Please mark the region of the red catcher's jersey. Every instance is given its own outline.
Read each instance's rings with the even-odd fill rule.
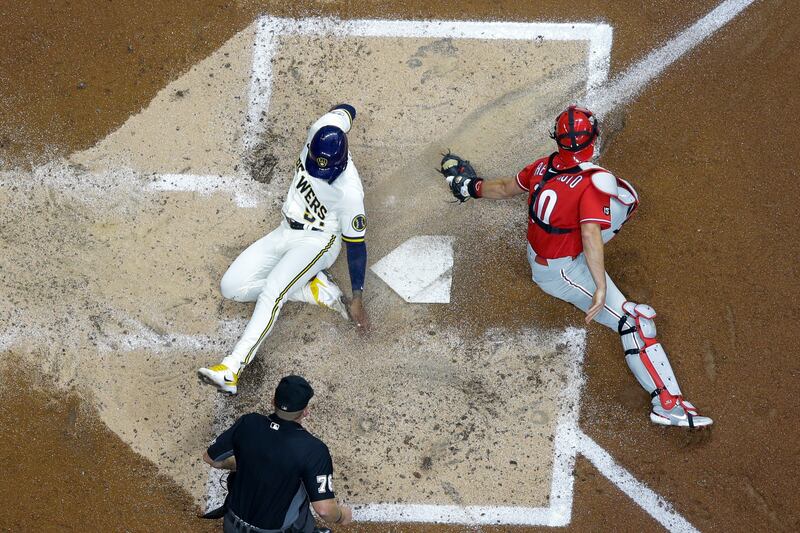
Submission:
[[[536,255],[549,259],[579,255],[583,250],[580,229],[581,223],[598,223],[603,230],[611,226],[610,196],[592,185],[591,175],[596,172],[605,170],[593,164],[585,163],[570,168],[562,162],[557,154],[553,158],[553,169],[550,174],[556,176],[547,180],[542,189],[536,196],[535,205],[530,206],[537,188],[547,173],[549,157],[542,158],[527,166],[518,173],[516,179],[519,186],[528,191],[529,216],[527,238]],[[561,232],[557,233],[549,232],[534,221],[530,215],[531,209],[542,222]]]

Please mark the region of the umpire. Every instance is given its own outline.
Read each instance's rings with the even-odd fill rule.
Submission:
[[[282,378],[276,389],[273,401],[275,412],[267,416],[256,413],[246,414],[215,439],[204,454],[204,460],[215,468],[232,470],[228,484],[229,492],[223,524],[224,533],[313,533],[315,526],[309,503],[317,514],[329,524],[349,524],[352,520],[352,511],[346,506],[337,504],[333,490],[332,479],[333,471],[331,455],[326,445],[302,427],[301,422],[309,413],[308,404],[314,393],[313,389],[303,377],[291,375]]]

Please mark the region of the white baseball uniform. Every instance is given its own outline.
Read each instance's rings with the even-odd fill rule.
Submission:
[[[270,333],[286,299],[325,305],[341,296],[341,291],[320,272],[334,263],[341,249],[341,241],[363,242],[366,228],[363,187],[357,170],[349,154],[346,168],[332,183],[312,177],[306,170],[304,164],[313,135],[324,126],[336,126],[346,133],[350,130],[352,118],[345,110],[335,109],[322,116],[309,129],[307,139],[297,161],[295,174],[282,209],[284,219],[278,228],[251,245],[236,258],[221,280],[221,292],[227,298],[242,302],[256,302],[255,310],[243,334],[231,352],[222,362],[236,374],[252,360],[261,344]]]

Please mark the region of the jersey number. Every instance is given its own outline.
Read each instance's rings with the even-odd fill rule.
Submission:
[[[318,493],[323,494],[326,492],[333,492],[332,475],[325,476],[325,475],[316,476],[316,480],[319,485],[318,489]]]
[[[546,224],[550,225],[550,218],[557,202],[557,195],[555,191],[549,189],[544,191],[539,195],[536,212],[539,219]]]

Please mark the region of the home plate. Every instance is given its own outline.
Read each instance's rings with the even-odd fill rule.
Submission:
[[[410,238],[371,267],[374,272],[408,303],[449,303],[452,280],[453,254],[454,237],[438,235],[435,236],[418,236]]]

